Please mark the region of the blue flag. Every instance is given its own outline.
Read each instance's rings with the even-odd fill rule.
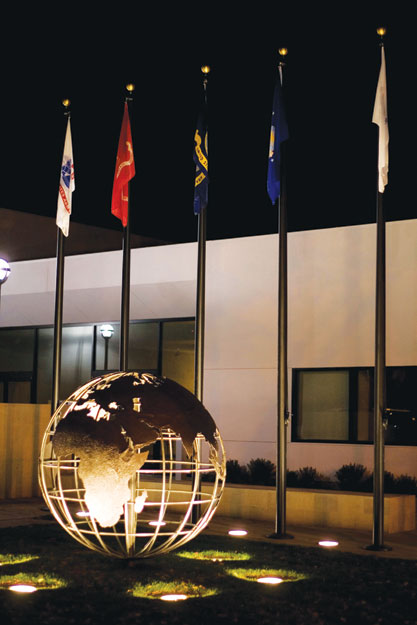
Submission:
[[[267,185],[267,189],[272,203],[274,205],[281,192],[280,177],[281,155],[281,143],[285,141],[289,136],[286,118],[281,85],[280,78],[278,78],[274,91],[272,115],[271,126],[269,154]]]
[[[194,213],[198,214],[208,205],[208,135],[206,115],[203,111],[198,117],[197,126],[194,138],[194,149],[193,158],[196,165],[194,199]]]

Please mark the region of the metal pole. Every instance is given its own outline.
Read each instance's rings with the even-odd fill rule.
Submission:
[[[58,407],[59,401],[62,349],[62,333],[63,311],[64,264],[64,236],[61,228],[57,227],[57,250],[56,254],[57,260],[56,281],[55,304],[54,329],[53,359],[52,380],[51,414],[55,412]],[[63,103],[65,110],[64,114],[67,119],[70,118],[69,100],[64,100]]]
[[[197,399],[202,402],[203,400],[203,377],[205,320],[205,285],[206,263],[206,208],[203,208],[198,216],[198,255],[197,278],[196,318],[195,327],[195,382],[194,386]]]
[[[373,488],[373,543],[365,548],[375,551],[390,550],[388,546],[384,545],[384,421],[386,413],[386,227],[383,206],[383,193],[379,192],[378,181],[379,170],[377,176],[376,221],[377,228],[376,251],[376,279],[375,344],[374,395],[374,465]],[[383,46],[383,39],[384,29],[377,29],[381,37],[381,46]]]
[[[206,266],[206,211],[207,207],[201,207],[198,217],[197,287],[196,304],[195,337],[194,385],[194,391],[196,396],[199,401],[203,402],[204,360],[205,320],[205,288]],[[195,467],[195,471],[193,475],[193,486],[199,494],[201,487],[201,478],[198,465],[201,453],[201,441],[195,440],[196,450],[193,455],[193,460]],[[205,104],[207,107],[207,92],[208,74],[210,70],[208,66],[202,66],[202,70],[204,77],[203,81]],[[193,506],[192,513],[192,522],[197,523],[201,513],[200,506]],[[198,499],[199,495],[195,498]]]
[[[281,170],[280,175],[281,191],[278,202],[279,241],[278,292],[278,357],[277,380],[277,444],[276,467],[276,508],[275,531],[270,537],[278,539],[294,538],[286,532],[286,481],[287,463],[286,459],[288,412],[288,346],[287,327],[288,307],[287,284],[288,280],[287,243],[287,194],[286,171],[286,146],[284,142],[281,146]],[[280,65],[281,80],[284,64],[281,60]],[[285,48],[279,52],[284,56],[288,53]]]
[[[61,365],[62,343],[63,296],[64,270],[64,236],[59,226],[57,229],[57,261],[56,282],[55,305],[54,330],[53,359],[53,368],[51,414],[55,412],[58,407],[59,401],[59,394]]]
[[[120,371],[127,371],[128,367],[129,326],[130,306],[130,216],[130,181],[128,187],[127,225],[123,229],[123,244],[122,277],[121,312],[120,339],[120,349],[119,353],[120,359],[119,365]],[[130,83],[127,87],[129,94],[132,94],[134,88]],[[129,110],[129,105],[132,100],[132,96],[128,95],[126,99]]]
[[[130,209],[130,198],[128,201],[128,219],[126,227],[123,228],[123,258],[122,265],[123,265],[122,274],[121,316],[120,339],[120,370],[125,372],[128,368],[128,354],[129,332],[130,295],[130,221],[129,217]],[[129,197],[130,195],[130,182],[129,184]]]

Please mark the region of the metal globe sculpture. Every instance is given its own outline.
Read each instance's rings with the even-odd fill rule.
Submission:
[[[39,479],[43,496],[55,518],[72,537],[87,547],[107,555],[122,558],[148,557],[170,551],[195,537],[207,525],[219,504],[225,481],[225,457],[223,444],[214,420],[192,393],[170,379],[134,372],[116,372],[94,379],[78,389],[56,410],[44,434],[39,461]]]

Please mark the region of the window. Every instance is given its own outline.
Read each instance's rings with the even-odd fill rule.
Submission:
[[[0,402],[47,403],[51,401],[53,359],[54,327],[43,327],[35,328],[0,328]],[[130,370],[168,376],[193,392],[194,368],[194,320],[190,319],[132,321],[129,325],[129,341],[128,366]],[[65,399],[82,384],[94,377],[109,371],[119,371],[119,363],[120,323],[113,323],[113,336],[106,340],[102,337],[99,329],[102,324],[64,325],[62,331],[62,356],[61,361],[60,400]]]
[[[292,441],[329,442],[371,443],[373,439],[373,368],[336,368],[332,369],[293,369],[293,396]],[[417,367],[387,367],[386,374],[387,406],[390,410],[385,437],[386,444],[417,444],[417,398],[414,390],[417,385]]]

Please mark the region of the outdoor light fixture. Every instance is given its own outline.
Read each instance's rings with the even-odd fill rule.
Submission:
[[[177,601],[184,600],[188,598],[188,596],[184,594],[166,594],[168,595],[163,595],[159,598],[163,601]]]
[[[78,511],[76,514],[76,516],[81,517],[91,517],[90,512],[86,511]]]
[[[231,536],[243,536],[247,535],[248,532],[245,530],[238,529],[234,530],[229,530],[228,534]]]
[[[278,577],[262,577],[257,579],[257,582],[265,584],[269,584],[274,585],[279,584],[283,582],[283,579]]]
[[[7,281],[8,278],[11,270],[10,267],[8,263],[5,259],[0,258],[0,286]]]
[[[104,324],[100,326],[100,333],[105,342],[104,365],[104,370],[107,370],[108,366],[108,355],[109,341],[112,337],[114,333],[114,329],[112,325],[108,324]]]
[[[108,324],[104,324],[100,326],[100,331],[102,338],[106,339],[110,339],[113,335],[114,333],[114,329],[112,325]]]
[[[31,585],[17,584],[9,587],[9,590],[20,593],[31,593],[36,592],[37,588]]]
[[[321,540],[323,541],[319,541],[318,544],[323,547],[334,547],[339,545],[339,542],[331,540]]]
[[[164,521],[149,521],[148,525],[157,527],[160,526],[165,526],[166,524],[166,522]]]

